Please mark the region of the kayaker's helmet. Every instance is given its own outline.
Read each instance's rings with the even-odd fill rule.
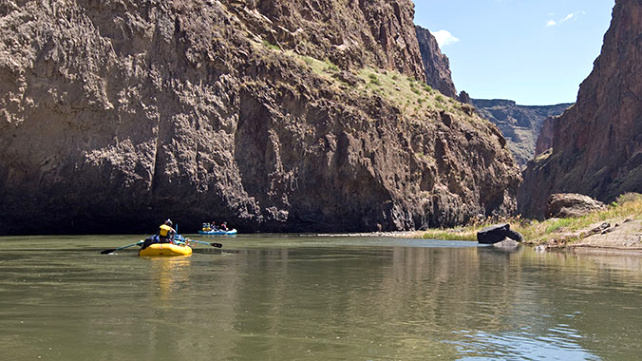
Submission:
[[[171,220],[169,219],[167,219],[164,223],[164,224],[169,226],[171,227],[173,225]]]

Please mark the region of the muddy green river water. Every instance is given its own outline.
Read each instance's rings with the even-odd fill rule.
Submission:
[[[238,235],[234,237],[191,236],[196,239],[223,243],[222,249],[195,244],[193,256],[177,258],[138,258],[136,246],[110,255],[99,254],[102,249],[114,248],[138,241],[142,235],[0,237],[0,360],[91,360],[136,361],[255,360],[637,360],[642,356],[642,255],[629,255],[538,253],[529,248],[510,252],[463,241],[414,240],[388,237],[289,235]]]

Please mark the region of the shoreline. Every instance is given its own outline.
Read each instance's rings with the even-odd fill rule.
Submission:
[[[509,223],[512,229],[522,234],[526,240],[522,244],[542,252],[614,253],[635,254],[642,254],[642,218],[640,210],[642,203],[638,201],[612,207],[605,211],[597,211],[578,218],[567,218],[563,219],[551,218],[541,222],[517,219],[494,223],[494,224]],[[461,228],[439,229],[432,229],[425,231],[394,232],[389,235],[400,234],[414,238],[428,238],[454,240],[455,239],[475,241],[477,231],[492,224],[486,224]]]

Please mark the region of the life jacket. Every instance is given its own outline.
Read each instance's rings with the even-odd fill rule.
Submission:
[[[167,237],[171,231],[172,230],[170,226],[164,224],[160,226],[160,228],[159,235],[163,237]]]

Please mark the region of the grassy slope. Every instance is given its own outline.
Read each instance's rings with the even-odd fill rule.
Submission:
[[[328,60],[321,60],[297,54],[290,50],[284,51],[274,45],[265,42],[252,44],[256,46],[262,46],[269,50],[285,55],[297,60],[302,66],[306,66],[316,74],[332,83],[343,91],[363,96],[380,96],[386,99],[403,111],[404,118],[422,118],[428,114],[443,111],[466,114],[467,117],[476,121],[486,121],[474,113],[474,107],[459,102],[442,94],[424,83],[395,71],[377,69],[369,67],[360,69],[356,71],[348,71],[349,75],[361,81],[356,85],[350,85],[341,81],[338,75],[342,72],[337,66]]]

